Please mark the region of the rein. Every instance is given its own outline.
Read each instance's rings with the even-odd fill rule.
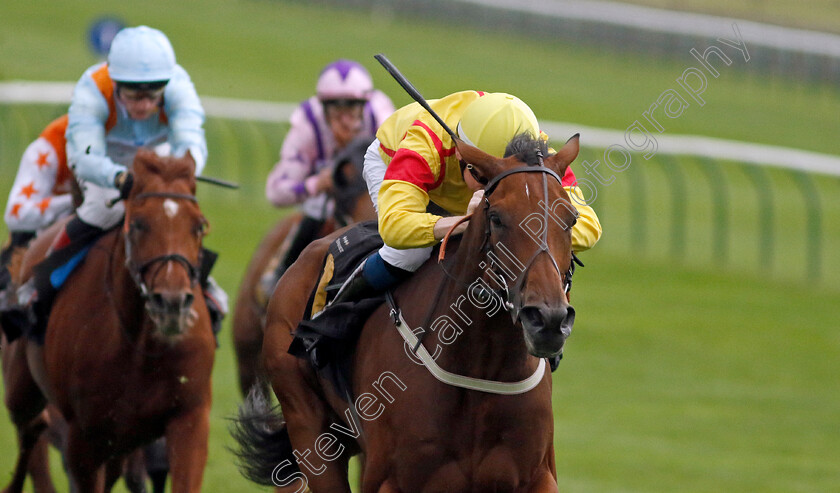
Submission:
[[[435,360],[405,321],[390,291],[386,291],[386,298],[390,306],[390,316],[398,331],[406,343],[413,348],[413,353],[419,358],[430,373],[442,383],[461,388],[489,393],[505,395],[513,395],[525,393],[536,387],[542,380],[545,373],[546,360],[541,357],[534,373],[526,379],[516,382],[502,382],[475,378],[457,374],[448,371],[440,367]]]
[[[526,379],[516,382],[501,382],[474,378],[456,374],[441,368],[422,343],[425,330],[418,337],[405,321],[390,291],[385,295],[390,307],[390,316],[400,335],[431,374],[438,380],[446,384],[461,388],[495,394],[508,395],[522,394],[535,388],[541,381],[545,372],[545,359],[541,358],[534,373]],[[502,287],[502,293],[497,293],[505,302],[505,307],[515,324],[519,318],[520,289],[529,270],[538,256],[542,253],[548,254],[556,271],[563,277],[555,259],[549,250],[547,242],[549,214],[547,201],[548,193],[548,176],[553,176],[562,186],[562,181],[556,172],[544,166],[540,153],[540,164],[536,166],[522,166],[505,171],[487,182],[484,187],[485,231],[481,249],[485,256],[494,251],[490,241],[491,231],[490,218],[488,212],[490,205],[490,197],[501,180],[514,174],[536,172],[543,174],[543,196],[547,199],[543,209],[543,219],[545,226],[539,247],[527,262],[513,290],[509,289],[503,275],[496,273]],[[472,218],[473,214],[465,216],[452,226],[442,240],[438,258],[438,262],[446,276],[455,282],[462,282],[451,274],[443,264],[447,244],[450,237],[457,226]],[[571,283],[571,276],[574,271],[575,263],[582,265],[572,252],[572,262],[565,274],[565,283],[564,292],[568,293]],[[432,308],[436,305],[443,290],[439,290]]]
[[[144,300],[148,300],[150,295],[142,276],[155,264],[160,264],[159,268],[169,262],[174,261],[182,265],[187,271],[192,287],[199,281],[202,252],[200,250],[198,263],[194,264],[181,254],[174,253],[166,254],[137,262],[132,262],[131,242],[127,235],[129,231],[130,219],[130,209],[126,208],[123,230],[125,237],[125,247],[126,265],[132,278],[139,288]],[[194,195],[170,192],[146,192],[134,196],[130,200],[135,201],[147,198],[160,198],[180,200],[186,200],[197,204],[197,199]]]
[[[568,293],[571,286],[571,279],[575,269],[575,264],[583,265],[577,257],[572,252],[572,261],[565,273],[560,270],[556,261],[548,248],[547,240],[549,220],[548,199],[548,183],[547,176],[553,177],[562,187],[562,180],[556,172],[544,166],[542,154],[538,149],[539,165],[533,166],[524,165],[507,170],[495,176],[485,184],[484,204],[485,234],[480,250],[486,256],[495,251],[490,241],[491,233],[490,217],[488,213],[490,206],[490,197],[497,187],[501,180],[517,173],[542,173],[543,181],[543,194],[545,200],[542,212],[542,219],[545,226],[538,248],[524,265],[524,268],[512,290],[508,285],[503,274],[495,272],[497,280],[501,286],[497,293],[505,303],[505,308],[511,316],[513,323],[518,321],[520,314],[521,296],[520,291],[528,272],[539,255],[543,253],[548,255],[556,272],[564,279],[564,293]],[[442,263],[449,238],[458,225],[470,219],[473,214],[464,217],[451,227],[443,239],[441,245],[438,258],[438,263],[450,279],[456,280],[446,269]]]

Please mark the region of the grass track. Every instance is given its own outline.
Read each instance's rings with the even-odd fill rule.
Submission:
[[[587,266],[576,275],[574,301],[580,317],[561,369],[555,375],[555,439],[562,492],[635,491],[835,491],[840,489],[840,439],[836,411],[840,409],[838,295],[837,285],[810,286],[797,276],[806,266],[805,211],[787,172],[771,172],[766,179],[776,193],[774,230],[778,236],[771,275],[757,275],[761,208],[745,171],[736,163],[720,163],[730,200],[743,214],[730,213],[729,261],[713,265],[714,183],[700,163],[680,160],[685,169],[686,200],[672,200],[664,164],[656,162],[621,173],[596,205],[606,231],[602,244],[582,257]],[[342,12],[338,19],[317,8],[276,1],[150,2],[111,7],[132,23],[146,22],[169,32],[182,64],[190,71],[202,94],[294,101],[308,96],[319,66],[339,55],[363,59],[384,50],[429,97],[466,87],[512,91],[536,107],[539,117],[621,128],[631,124],[687,66],[651,58],[631,59],[589,49],[475,32]],[[840,153],[836,132],[840,96],[835,88],[759,79],[733,70],[710,82],[706,107],[693,106],[666,131],[704,134]],[[243,268],[263,232],[283,214],[262,202],[262,183],[281,143],[284,126],[210,120],[207,126],[211,156],[206,173],[244,182],[243,192],[200,191],[201,205],[214,227],[206,245],[223,253],[214,275],[229,292],[235,294]],[[72,80],[92,61],[81,34],[91,18],[104,10],[105,2],[11,1],[0,4],[0,79]],[[257,491],[237,474],[225,446],[230,444],[225,421],[239,402],[228,326],[215,365],[210,457],[205,475],[206,492]],[[62,109],[49,106],[0,107],[0,196],[6,197],[22,149]],[[837,180],[815,180],[824,202],[825,245],[837,245],[840,229]],[[684,265],[668,262],[672,240],[670,218],[677,204],[686,206]],[[4,409],[0,409],[0,482],[9,478],[14,440]],[[826,247],[822,265],[833,282],[840,278],[838,256]],[[400,103],[408,102],[386,75],[369,64],[376,80]],[[646,190],[644,223],[633,210],[640,184]],[[545,77],[532,76],[535,57],[552,68]]]
[[[362,11],[357,12],[276,0],[220,0],[172,2],[149,0],[140,4],[115,4],[101,0],[82,2],[36,0],[9,0],[0,5],[0,51],[0,79],[77,80],[83,68],[96,61],[87,51],[85,31],[92,20],[109,11],[132,24],[146,23],[163,29],[171,38],[180,63],[188,69],[201,94],[294,102],[309,96],[321,66],[339,56],[363,60],[379,85],[400,105],[410,100],[372,59],[373,54],[384,51],[429,99],[467,88],[512,92],[533,106],[539,118],[621,129],[629,127],[667,89],[681,90],[675,80],[696,61],[686,52],[682,61],[610,53],[587,47],[470,29],[466,18],[460,27]],[[840,154],[836,133],[840,99],[836,84],[798,84],[788,80],[770,79],[738,69],[746,63],[742,58],[733,58],[733,67],[720,66],[721,77],[709,80],[702,107],[686,96],[691,104],[681,117],[663,123],[667,133],[692,133],[802,148]]]
[[[785,0],[755,0],[748,2],[733,2],[725,0],[629,0],[628,3],[668,9],[689,11],[721,16],[753,20],[786,26],[840,33],[840,4],[833,0],[810,0],[806,7],[802,4]]]
[[[663,178],[654,171],[630,171],[605,190],[598,207],[607,233],[598,248],[581,256],[587,266],[576,275],[574,301],[580,317],[561,369],[555,376],[556,455],[563,491],[830,491],[840,485],[840,453],[835,412],[840,404],[836,375],[840,353],[837,318],[838,289],[809,287],[801,280],[790,283],[780,268],[776,275],[762,276],[740,259],[755,259],[751,220],[731,221],[745,226],[731,234],[729,267],[712,271],[710,202],[705,183],[686,194],[686,265],[667,261],[669,205]],[[284,213],[271,208],[260,200],[261,181],[231,165],[221,176],[245,181],[245,192],[201,189],[199,200],[214,229],[206,245],[223,253],[214,274],[229,293],[235,293],[244,267],[262,233]],[[210,456],[205,477],[206,491],[256,491],[239,476],[225,447],[230,445],[225,419],[233,414],[239,401],[229,326],[224,331],[215,367]],[[210,120],[208,127],[213,154],[229,152],[232,161],[258,159],[280,143],[277,127]],[[30,129],[29,119],[47,118],[52,112],[44,107],[0,112],[0,136],[19,150],[27,143],[10,126],[11,122]],[[643,182],[649,194],[643,252],[632,254],[639,219],[630,212],[638,184]],[[751,214],[756,212],[737,165],[724,166],[733,202]],[[778,193],[778,228],[782,231],[800,215],[795,199]],[[13,435],[4,410],[0,410],[0,450],[13,450]],[[777,247],[778,263],[803,266],[788,257],[800,249],[797,243]],[[689,181],[703,183],[699,163],[684,163]],[[7,478],[14,458],[0,454],[0,479]],[[785,189],[789,176],[779,173],[770,177],[774,187]],[[826,210],[826,223],[836,224],[840,209]],[[6,195],[11,178],[4,172],[1,192]],[[818,182],[829,191],[837,182]]]

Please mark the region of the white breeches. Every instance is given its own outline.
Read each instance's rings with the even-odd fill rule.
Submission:
[[[120,221],[124,214],[124,206],[121,200],[111,207],[108,206],[111,201],[119,196],[119,191],[114,188],[107,188],[101,187],[90,182],[79,180],[79,184],[84,197],[84,202],[76,210],[77,216],[87,224],[98,227],[102,229],[108,229],[115,225]]]

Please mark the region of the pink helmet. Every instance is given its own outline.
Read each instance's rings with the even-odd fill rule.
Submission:
[[[340,59],[325,66],[319,77],[316,88],[317,96],[321,101],[342,99],[355,100],[368,100],[370,93],[373,89],[373,84],[370,74],[362,65],[354,61],[344,59]]]

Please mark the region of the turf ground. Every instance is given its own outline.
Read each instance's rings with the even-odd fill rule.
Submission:
[[[840,33],[840,4],[832,0],[809,0],[806,4],[784,0],[755,0],[747,2],[733,2],[725,0],[631,0],[625,3],[633,3],[653,7],[702,13],[720,16],[745,19],[791,27]]]
[[[737,163],[717,163],[719,174],[709,174],[707,163],[681,157],[685,194],[674,195],[667,164],[656,161],[621,172],[596,205],[606,231],[601,244],[581,257],[588,266],[576,275],[574,300],[579,317],[563,363],[555,376],[555,441],[561,491],[591,492],[714,491],[837,491],[840,487],[840,408],[839,261],[834,247],[840,239],[840,210],[837,179],[812,178],[821,202],[819,280],[808,281],[810,231],[805,196],[799,193],[796,176],[776,171],[764,176],[773,197],[771,268],[763,267],[762,203],[748,171]],[[622,129],[635,121],[693,60],[686,54],[685,64],[597,52],[585,48],[391,18],[274,1],[146,2],[115,7],[105,2],[12,2],[0,4],[0,79],[73,80],[94,60],[86,51],[84,28],[108,7],[132,24],[149,23],[166,31],[202,94],[293,102],[309,95],[320,65],[340,56],[366,60],[378,84],[400,105],[409,101],[370,59],[372,53],[385,52],[429,98],[467,87],[514,92],[534,106],[539,117]],[[667,130],[778,144],[840,154],[837,136],[840,95],[835,87],[763,79],[728,68],[709,85],[705,107],[692,107]],[[209,119],[207,126],[211,157],[206,174],[242,180],[244,191],[201,190],[201,204],[214,229],[206,244],[222,254],[214,275],[234,295],[245,265],[262,233],[286,211],[270,209],[261,199],[262,183],[282,140],[285,126]],[[205,475],[206,492],[258,491],[239,476],[225,447],[231,445],[225,423],[239,401],[228,325],[215,364],[210,457]],[[0,107],[0,196],[6,197],[21,152],[47,122],[64,110],[53,106]],[[14,437],[4,409],[0,409],[0,483],[7,479],[13,463]],[[716,207],[723,187],[728,207],[722,216]],[[729,227],[722,244],[719,237],[721,218]],[[55,478],[63,482],[56,460]]]

